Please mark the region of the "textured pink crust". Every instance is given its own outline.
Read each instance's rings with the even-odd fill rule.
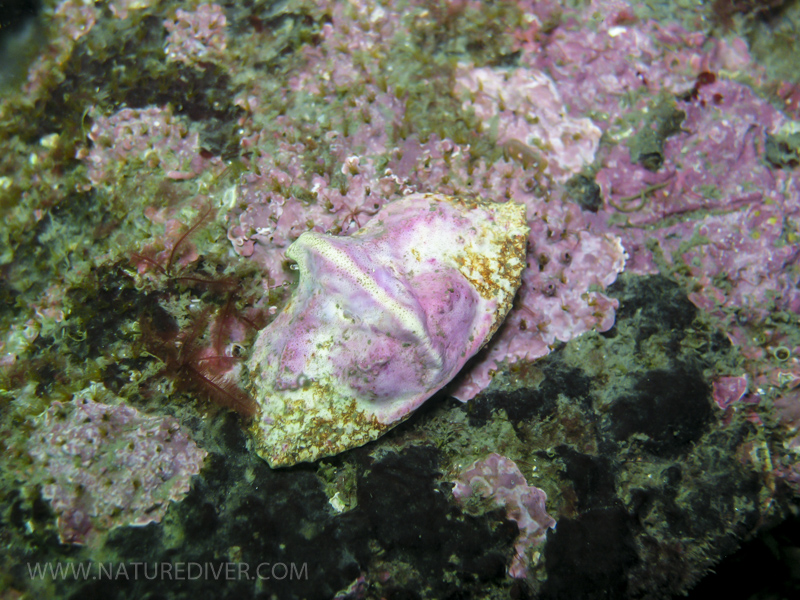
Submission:
[[[547,494],[536,486],[530,486],[516,464],[510,459],[493,452],[482,460],[476,461],[468,468],[463,471],[454,483],[453,496],[462,503],[475,494],[492,501],[495,506],[505,508],[509,519],[517,522],[520,532],[515,545],[516,554],[509,567],[509,574],[515,578],[526,578],[529,563],[528,550],[543,542],[548,529],[555,527],[556,521],[546,511]]]
[[[34,473],[41,477],[42,495],[51,502],[58,519],[59,538],[63,543],[86,544],[111,528],[125,525],[138,526],[161,521],[170,501],[180,501],[189,492],[192,476],[198,474],[207,454],[188,437],[175,418],[143,415],[129,405],[109,405],[94,401],[86,394],[69,403],[54,402],[42,416],[26,448],[37,468]]]

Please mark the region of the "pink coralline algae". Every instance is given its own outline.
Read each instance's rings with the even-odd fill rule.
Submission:
[[[28,480],[41,485],[43,497],[50,501],[58,518],[57,525],[62,543],[89,544],[104,532],[119,526],[140,526],[162,520],[170,501],[179,501],[189,492],[192,476],[199,472],[207,453],[195,445],[173,417],[147,416],[126,405],[109,405],[95,402],[87,392],[68,403],[55,402],[37,419],[35,428],[27,442],[27,450],[33,461],[31,471],[26,474]]]
[[[391,89],[382,89],[373,82],[379,73],[369,72],[375,61],[354,62],[354,53],[385,51],[381,45],[393,35],[396,24],[391,15],[376,5],[370,14],[369,26],[353,23],[347,11],[369,9],[336,2],[330,4],[332,22],[322,27],[318,44],[303,48],[306,64],[290,77],[288,88],[274,92],[286,96],[299,95],[309,112],[294,119],[281,115],[264,124],[258,100],[264,93],[256,83],[235,100],[247,112],[241,123],[244,133],[241,144],[246,153],[255,155],[250,172],[244,175],[239,187],[239,205],[245,209],[233,211],[228,235],[237,253],[257,261],[267,272],[272,286],[289,282],[284,251],[305,231],[351,234],[366,224],[385,203],[412,192],[449,192],[445,190],[408,186],[395,174],[400,148],[393,148],[387,132],[402,126],[406,102]],[[344,105],[337,101],[341,88],[364,86],[363,95]],[[327,150],[330,166],[310,164],[307,158],[319,144]],[[378,169],[379,160],[388,158],[390,163]]]
[[[726,409],[743,398],[747,391],[748,384],[746,376],[729,376],[722,377],[713,382],[713,398],[717,405],[722,409]]]
[[[173,19],[165,20],[163,25],[169,32],[165,49],[165,53],[169,62],[179,62],[198,69],[202,70],[205,63],[217,62],[224,56],[227,45],[226,27],[227,23],[224,11],[218,4],[205,4],[200,6],[194,11],[177,10]]]
[[[143,109],[123,109],[110,116],[94,116],[94,122],[88,136],[92,143],[91,149],[83,148],[78,151],[78,157],[85,160],[88,166],[88,175],[92,184],[114,186],[128,165],[141,165],[152,171],[159,171],[167,178],[177,180],[192,178],[201,172],[207,161],[200,157],[199,135],[188,128],[183,119],[174,116],[169,108],[150,107]]]
[[[646,105],[648,98],[663,91],[676,95],[692,89],[698,73],[723,69],[733,72],[745,68],[756,72],[747,54],[746,45],[742,40],[725,41],[711,38],[700,32],[687,32],[676,24],[664,24],[636,17],[630,5],[623,0],[593,0],[581,13],[562,18],[559,26],[549,36],[542,33],[542,25],[562,10],[558,3],[521,0],[517,3],[529,15],[530,25],[516,32],[522,64],[545,71],[551,77],[561,96],[569,99],[569,114],[591,116],[602,129],[618,124],[616,119],[632,109],[640,109]]]
[[[519,1],[529,24],[515,33],[522,68],[545,71],[561,98],[569,98],[568,116],[590,119],[603,130],[608,142],[599,149],[592,169],[605,201],[598,213],[584,215],[588,227],[597,234],[607,233],[619,238],[629,257],[625,268],[633,274],[653,274],[672,268],[690,289],[690,300],[719,319],[732,342],[747,356],[751,389],[787,393],[800,365],[787,342],[789,356],[779,366],[767,349],[785,343],[773,338],[765,349],[753,342],[755,327],[776,311],[800,312],[800,292],[795,284],[800,276],[797,224],[800,213],[800,188],[791,159],[787,164],[770,160],[768,144],[782,136],[793,136],[798,126],[764,97],[775,93],[787,111],[795,110],[793,86],[769,83],[763,68],[753,62],[742,39],[718,40],[699,32],[690,33],[673,24],[666,25],[636,17],[628,4],[619,0],[595,0],[588,11],[559,18],[559,26],[545,34],[541,23],[550,22],[557,8],[554,3]],[[657,161],[642,160],[638,131],[647,134],[649,130],[665,129]],[[594,27],[586,27],[587,15],[598,15]]]
[[[765,140],[790,126],[786,117],[746,84],[720,77],[745,72],[758,80],[764,74],[751,60],[742,41],[709,40],[701,33],[689,33],[677,26],[636,19],[626,2],[599,0],[592,5],[603,17],[592,32],[578,19],[568,19],[549,36],[541,35],[540,24],[549,17],[549,3],[520,3],[531,15],[531,31],[518,32],[523,64],[542,69],[551,76],[561,96],[570,98],[569,115],[592,117],[613,143],[599,154],[596,178],[606,202],[604,209],[587,217],[595,231],[606,231],[619,237],[629,256],[627,271],[639,274],[659,272],[649,245],[658,240],[665,261],[681,260],[695,282],[692,300],[703,309],[745,309],[749,317],[763,318],[779,297],[779,309],[799,310],[800,300],[789,266],[797,263],[798,247],[787,238],[786,217],[794,218],[800,206],[800,187],[789,171],[772,168],[764,159]],[[636,161],[630,124],[620,119],[641,113],[640,127],[654,126],[646,120],[656,112],[652,99],[666,95],[680,98],[672,110],[683,115],[674,134],[663,141],[663,163],[656,168]]]
[[[495,507],[504,508],[508,519],[516,522],[519,528],[519,535],[515,544],[516,553],[509,567],[509,574],[515,578],[525,578],[530,564],[530,553],[532,549],[544,542],[547,530],[555,527],[556,521],[546,511],[547,496],[544,491],[528,484],[523,474],[512,460],[493,452],[484,459],[476,461],[469,467],[461,472],[453,489],[454,496],[459,502],[464,503],[476,494],[490,501]]]
[[[504,145],[517,141],[540,150],[548,161],[551,175],[560,180],[564,180],[594,160],[602,131],[589,118],[575,118],[568,115],[567,110],[552,79],[538,69],[520,68],[510,72],[502,69],[480,68],[463,65],[458,68],[456,79],[456,94],[469,98],[464,103],[464,108],[475,112],[482,122],[485,129],[496,129],[497,144]]]
[[[761,158],[766,135],[776,133],[786,122],[785,117],[744,85],[729,81],[719,81],[699,88],[696,100],[680,103],[680,109],[685,115],[680,132],[664,142],[664,165],[655,173],[633,162],[627,147],[620,145],[611,150],[597,176],[597,181],[609,203],[609,212],[624,213],[626,226],[618,231],[633,258],[628,269],[638,273],[650,273],[658,271],[645,244],[646,239],[658,239],[668,257],[696,230],[703,228],[702,236],[710,236],[710,243],[703,251],[709,260],[694,271],[715,278],[725,271],[735,280],[758,282],[754,274],[745,276],[741,269],[762,270],[762,260],[751,260],[759,253],[773,265],[768,270],[781,266],[791,255],[790,247],[773,248],[782,225],[775,226],[774,217],[782,211],[793,210],[797,185],[784,173],[770,168]],[[667,217],[696,216],[700,217],[673,225],[653,227]],[[700,211],[723,211],[727,214],[707,216]],[[723,253],[723,247],[739,249],[737,253]],[[743,290],[741,296],[749,295],[753,289]],[[695,254],[697,250],[689,248],[687,256]],[[751,237],[746,231],[760,231]],[[609,219],[607,213],[597,219]]]
[[[526,227],[523,207],[513,203],[486,203],[438,195],[415,194],[385,206],[370,223],[349,237],[304,232],[286,254],[298,264],[301,281],[284,311],[259,334],[249,364],[252,394],[262,408],[252,428],[257,453],[274,466],[284,466],[329,456],[371,441],[406,418],[453,377],[497,329],[510,308],[525,261]]]

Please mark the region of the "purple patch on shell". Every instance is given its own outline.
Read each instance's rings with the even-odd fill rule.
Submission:
[[[449,382],[500,326],[510,307],[524,268],[528,229],[523,206],[510,202],[503,204],[465,200],[443,195],[414,194],[385,206],[367,225],[349,238],[306,232],[287,250],[287,256],[297,262],[300,274],[298,286],[283,312],[259,334],[249,363],[251,390],[261,409],[252,427],[256,451],[273,466],[284,466],[332,455],[369,442],[409,416],[423,402]]]

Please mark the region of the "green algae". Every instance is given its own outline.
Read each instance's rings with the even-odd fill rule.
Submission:
[[[630,151],[631,161],[639,163],[650,171],[656,172],[663,166],[664,158],[664,144],[666,139],[677,134],[681,131],[681,125],[686,116],[685,112],[677,108],[677,104],[674,98],[665,96],[659,98],[644,111],[645,118],[636,133],[627,140]]]

